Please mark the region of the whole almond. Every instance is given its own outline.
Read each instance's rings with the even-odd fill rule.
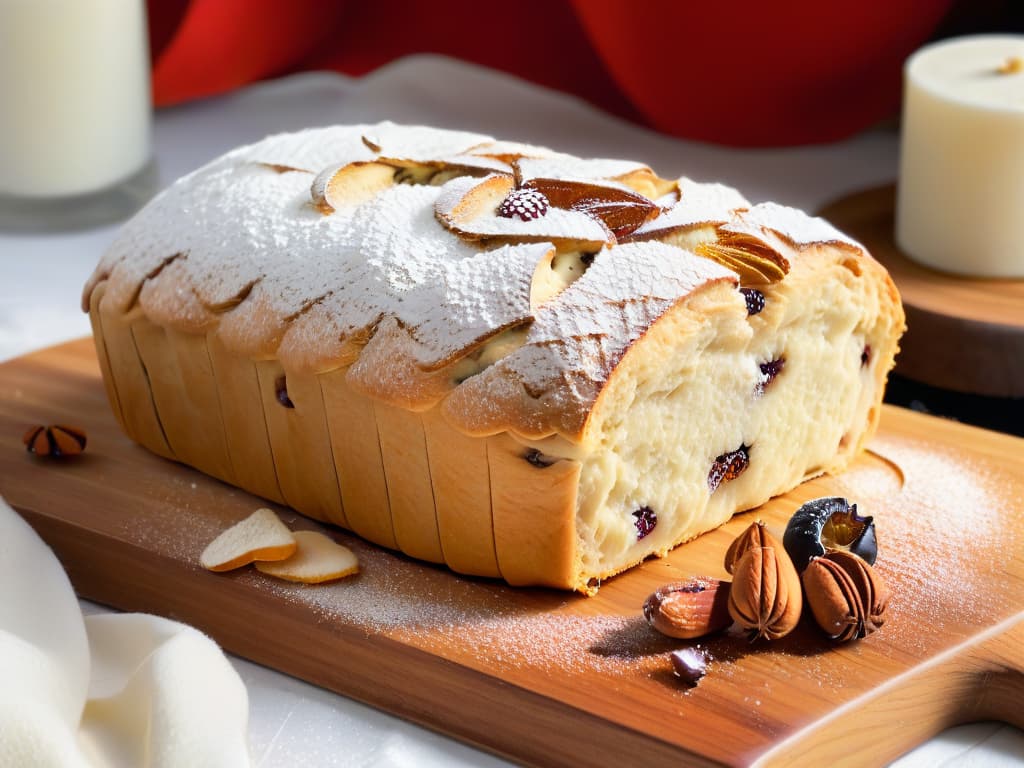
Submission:
[[[644,616],[654,629],[670,637],[685,639],[694,639],[725,628],[732,623],[728,608],[729,583],[710,577],[695,577],[687,581],[668,584],[658,589],[647,598],[643,608]]]
[[[792,562],[781,546],[775,547],[751,547],[746,549],[735,564],[728,606],[732,618],[743,628],[749,630],[751,640],[762,638],[773,640],[781,638],[793,630],[798,624],[802,608],[802,594],[800,578]]]
[[[833,641],[842,642],[863,638],[883,625],[889,596],[888,589],[871,565],[856,555],[846,551],[835,551],[812,560],[803,574],[803,584],[808,604],[818,624]]]

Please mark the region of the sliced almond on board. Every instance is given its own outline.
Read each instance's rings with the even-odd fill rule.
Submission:
[[[324,534],[312,531],[297,531],[293,534],[298,545],[295,554],[286,560],[274,562],[256,562],[255,567],[263,573],[290,581],[314,584],[342,578],[357,573],[359,569],[358,561],[354,553],[346,547],[335,542]]]
[[[296,538],[271,509],[261,508],[248,517],[224,531],[205,548],[200,557],[200,561],[203,567],[216,572],[228,571],[259,560],[274,561],[291,557],[297,549]]]

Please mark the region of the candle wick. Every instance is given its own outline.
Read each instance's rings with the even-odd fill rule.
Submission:
[[[997,74],[1015,74],[1024,71],[1024,58],[1017,56],[1012,56],[1007,58],[1001,66],[997,70]]]

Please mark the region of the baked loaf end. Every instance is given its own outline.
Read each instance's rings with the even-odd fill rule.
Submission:
[[[817,474],[842,470],[872,434],[904,319],[897,291],[884,269],[860,246],[822,221],[771,203],[752,205],[728,186],[662,179],[641,163],[580,158],[469,133],[383,124],[331,127],[275,136],[229,153],[173,184],[126,225],[83,291],[109,398],[126,434],[151,450],[381,544],[462,572],[592,593],[601,580],[703,533]]]

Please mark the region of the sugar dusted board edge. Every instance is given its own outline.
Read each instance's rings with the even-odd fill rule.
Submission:
[[[416,632],[398,624],[376,627],[349,621],[304,598],[324,592],[280,592],[252,574],[216,575],[199,569],[196,556],[203,542],[265,502],[149,454],[124,439],[107,407],[90,341],[82,340],[0,365],[0,490],[59,553],[80,595],[126,609],[150,611],[191,622],[237,653],[523,763],[538,765],[588,764],[761,765],[885,762],[953,723],[982,718],[1003,719],[1024,727],[1018,703],[1024,693],[1024,556],[1021,500],[1024,496],[1024,441],[886,407],[877,445],[889,453],[920,445],[934,446],[935,455],[908,454],[926,475],[911,503],[933,508],[931,517],[954,513],[940,502],[958,490],[940,477],[961,465],[993,487],[1004,528],[981,543],[993,548],[956,564],[977,571],[963,596],[949,595],[949,603],[902,604],[882,631],[856,646],[833,650],[804,630],[770,648],[750,650],[743,640],[726,635],[707,642],[718,658],[696,691],[684,693],[657,667],[667,647],[646,639],[635,623],[642,598],[653,586],[695,569],[716,573],[724,544],[754,516],[741,515],[724,528],[604,585],[597,597],[589,600],[541,590],[514,590],[364,548],[371,574],[390,567],[406,593],[419,578],[451,594],[510,603],[523,621],[554,628],[578,626],[618,627],[600,641],[636,657],[605,665],[608,673],[560,667],[578,652],[510,664],[474,654],[459,637],[479,630],[469,621],[454,632],[442,625]],[[34,461],[21,449],[22,428],[33,422],[69,422],[86,428],[91,443],[80,461],[57,465]],[[924,515],[914,536],[894,541],[896,519],[882,521],[882,558],[936,557],[944,542],[927,540],[929,516]],[[756,513],[777,527],[802,499],[842,490],[842,478],[814,480]],[[904,567],[888,564],[894,576],[913,584],[924,571],[912,562]],[[851,476],[885,473],[882,463],[866,460]],[[317,524],[278,508],[292,527],[319,528]],[[965,505],[987,501],[970,485],[959,491]],[[965,524],[951,516],[938,526],[962,535]],[[650,646],[648,656],[634,648],[638,639]]]

